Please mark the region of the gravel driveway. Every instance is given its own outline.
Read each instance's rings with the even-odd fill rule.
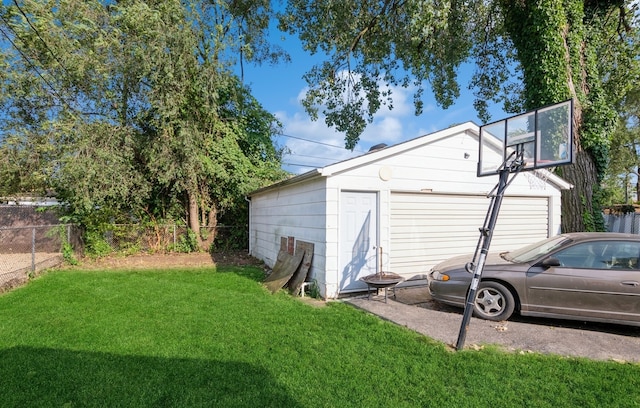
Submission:
[[[508,351],[523,352],[536,352],[563,356],[582,357],[598,360],[612,360],[620,362],[640,363],[640,327],[590,323],[514,316],[510,321],[494,322],[472,318],[468,328],[464,348],[476,348],[488,344],[498,345]],[[418,286],[406,288],[396,288],[396,299],[390,296],[385,304],[384,296],[360,296],[344,299],[347,303],[451,346],[455,348],[462,321],[462,309],[441,305],[431,299],[425,286]]]

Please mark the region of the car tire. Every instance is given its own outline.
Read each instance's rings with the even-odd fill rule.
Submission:
[[[513,295],[510,290],[503,285],[496,282],[489,281],[480,283],[477,290],[476,299],[474,303],[474,315],[485,320],[496,321],[500,321],[507,320],[513,313],[515,309],[515,300]]]

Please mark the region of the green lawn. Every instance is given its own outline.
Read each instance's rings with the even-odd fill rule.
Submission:
[[[533,354],[519,355],[492,350],[451,352],[444,345],[335,301],[326,307],[315,307],[282,293],[272,295],[260,285],[261,271],[256,268],[242,268],[147,271],[55,271],[38,278],[25,287],[0,295],[0,407],[399,407],[640,407],[640,365],[561,358]]]

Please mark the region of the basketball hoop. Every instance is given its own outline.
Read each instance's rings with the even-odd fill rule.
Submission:
[[[573,100],[567,101],[552,105],[489,124],[480,127],[477,177],[499,175],[499,181],[489,195],[491,201],[484,224],[480,229],[480,235],[472,261],[468,263],[466,269],[473,274],[466,299],[463,317],[456,346],[457,351],[464,347],[467,330],[474,307],[478,288],[505,190],[518,174],[523,170],[531,189],[546,189],[547,182],[553,168],[573,163]]]
[[[512,172],[533,170],[554,167],[573,163],[573,130],[572,125],[573,103],[571,99],[561,103],[541,108],[482,126],[479,133],[478,177],[489,176],[498,174],[501,166],[507,165]],[[521,157],[522,161],[518,162]]]

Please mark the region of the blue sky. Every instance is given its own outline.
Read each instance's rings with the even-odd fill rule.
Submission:
[[[257,66],[246,64],[244,68],[244,81],[251,89],[253,94],[266,110],[276,115],[283,125],[283,134],[293,137],[279,136],[276,143],[286,145],[292,152],[283,159],[285,170],[298,174],[342,160],[360,155],[365,152],[373,145],[380,143],[391,145],[440,130],[445,129],[454,124],[472,121],[479,125],[483,124],[473,108],[473,95],[467,88],[467,80],[472,72],[461,71],[461,95],[454,105],[445,110],[437,106],[429,91],[424,94],[425,103],[422,115],[415,117],[411,90],[400,88],[393,89],[394,109],[390,111],[384,106],[376,116],[374,122],[367,127],[353,152],[344,148],[344,135],[326,126],[322,117],[313,122],[300,103],[308,86],[302,77],[320,58],[304,53],[298,39],[286,36],[281,39],[278,44],[291,55],[291,62],[275,66],[265,65]],[[503,112],[500,106],[489,106],[493,121],[510,115]]]

